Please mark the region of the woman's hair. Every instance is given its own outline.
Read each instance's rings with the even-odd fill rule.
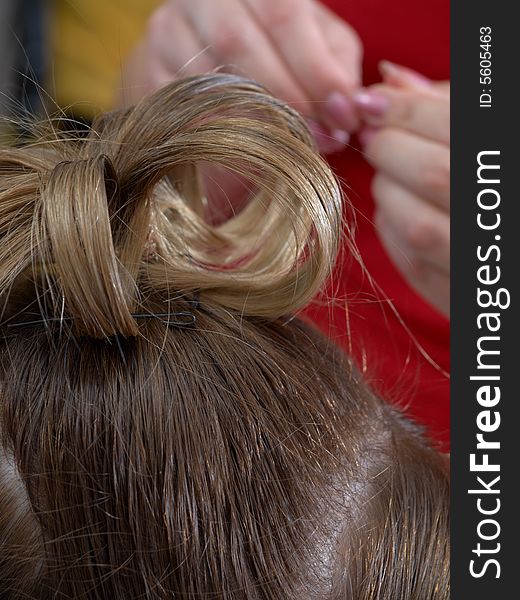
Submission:
[[[299,116],[255,84],[230,75],[211,75],[174,82],[133,108],[101,117],[84,140],[52,131],[25,146],[0,150],[0,597],[4,600],[32,598],[138,599],[195,598],[257,599],[446,600],[448,596],[448,468],[442,456],[428,447],[417,428],[368,390],[348,357],[294,315],[318,293],[334,265],[342,224],[342,202],[335,179],[313,148],[308,131]],[[252,194],[246,208],[218,225],[207,220],[208,203],[199,170],[210,162],[248,178]]]

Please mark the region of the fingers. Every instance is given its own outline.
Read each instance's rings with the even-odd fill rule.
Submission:
[[[356,49],[357,45],[349,29],[343,25],[339,33],[339,18],[321,15],[321,22],[318,21],[318,11],[314,9],[314,3],[309,0],[244,0],[262,29],[268,35],[282,60],[288,65],[290,71],[311,99],[317,100],[322,99],[332,92],[337,91],[345,93],[352,90],[359,83],[359,73],[354,77],[354,63],[359,64],[360,54]],[[341,32],[345,38],[341,45],[351,51],[347,64],[343,64],[333,53],[326,38],[334,32],[336,41]],[[347,51],[340,57],[344,59]]]
[[[387,62],[380,66],[385,83],[373,86],[354,95],[353,100],[365,125],[358,135],[368,161],[376,170],[372,190],[376,206],[376,230],[391,259],[412,287],[442,313],[449,316],[450,265],[450,133],[449,86],[432,82],[413,71]]]
[[[387,61],[381,61],[379,64],[379,70],[385,83],[392,86],[412,90],[429,90],[432,86],[432,81],[423,75],[409,68]]]
[[[449,317],[450,311],[450,279],[449,274],[422,260],[411,250],[406,245],[403,240],[388,222],[386,213],[376,211],[375,224],[381,241],[393,263],[412,287],[425,299],[445,316]]]
[[[378,174],[373,179],[372,190],[379,214],[384,215],[387,226],[393,231],[396,238],[402,240],[403,245],[413,253],[414,257],[435,267],[440,271],[449,275],[450,269],[450,220],[449,215],[428,203],[385,175]]]
[[[349,96],[359,85],[361,65],[361,44],[353,29],[315,0],[188,0],[168,0],[155,12],[150,22],[145,40],[140,46],[133,76],[129,78],[130,87],[145,87],[146,93],[176,78],[217,69],[228,70],[259,81],[275,95],[290,103],[305,116],[313,119],[330,132],[334,142],[347,138],[344,132],[356,129],[360,120]]]
[[[328,130],[318,123],[309,119],[307,123],[317,145],[319,152],[326,155],[332,154],[343,150],[348,143],[350,138],[349,134],[345,131],[341,130]]]
[[[194,29],[182,13],[177,12],[173,15],[174,4],[168,3],[161,6],[152,16],[149,21],[147,38],[149,57],[148,67],[158,87],[176,78],[211,71],[218,66],[209,48],[202,45]]]
[[[450,145],[450,106],[448,97],[438,94],[424,94],[385,85],[375,85],[354,95],[353,100],[365,122],[374,127],[392,127],[399,128],[417,135],[443,144]]]
[[[123,86],[120,96],[121,103],[127,106],[136,103],[145,95],[180,77],[214,70],[217,65],[208,48],[203,46],[188,20],[182,7],[182,0],[172,0],[163,4],[153,12],[147,24],[145,35],[126,62],[123,71]]]
[[[346,74],[349,80],[349,91],[358,89],[361,84],[361,71],[363,48],[357,34],[348,24],[337,18],[335,14],[319,2],[314,5],[316,18],[333,57],[338,61],[342,69]],[[359,114],[351,99],[351,94],[346,94],[338,89],[327,96],[324,104],[319,111],[322,120],[332,128],[340,127],[351,133],[357,130],[360,124]]]
[[[212,0],[200,0],[196,3],[191,0],[184,3],[190,22],[200,41],[201,45],[209,48],[219,66],[256,80],[266,85],[273,94],[289,102],[304,114],[309,116],[313,115],[313,108],[305,91],[278,54],[267,35],[253,18],[242,1],[236,0],[221,0],[217,3]]]
[[[351,28],[341,22],[333,13],[322,8],[313,0],[221,0],[217,3],[212,0],[182,0],[191,23],[203,46],[208,45],[219,64],[233,66],[239,72],[264,84],[276,95],[289,102],[302,113],[323,123],[331,130],[345,127],[345,119],[336,120],[336,114],[327,110],[327,98],[340,96],[340,100],[346,100],[348,94],[359,85],[361,62],[361,45],[357,36]],[[357,124],[357,117],[352,109],[352,117],[346,119],[346,124],[351,128]]]
[[[350,91],[357,89],[361,85],[362,79],[362,69],[363,47],[360,38],[354,29],[324,5],[320,3],[314,3],[314,10],[317,22],[320,26],[322,34],[331,51],[333,56],[340,65],[341,69],[346,72]]]
[[[451,86],[449,80],[445,80],[443,81],[439,81],[433,82],[433,87],[436,91],[449,97],[450,95],[450,90]]]
[[[365,147],[365,156],[369,163],[377,170],[413,193],[448,213],[450,204],[450,158],[449,147],[425,139],[403,130],[388,127],[376,132],[372,132]]]
[[[316,104],[314,113],[320,115],[322,102],[333,93],[346,94],[354,89],[359,83],[360,54],[358,50],[359,42],[349,28],[340,24],[339,19],[333,15],[317,9],[315,3],[308,0],[244,0],[262,29],[269,37],[280,58],[288,67],[291,73],[305,91],[310,100]],[[330,44],[332,40],[343,49],[341,56],[336,55]]]
[[[450,91],[450,81],[434,81],[411,69],[388,61],[381,61],[379,67],[384,83],[399,88],[418,91],[435,95],[449,95]]]

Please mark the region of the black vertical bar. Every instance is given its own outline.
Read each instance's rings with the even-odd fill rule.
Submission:
[[[518,310],[520,271],[520,192],[517,185],[520,169],[517,81],[520,31],[517,26],[516,3],[469,0],[452,2],[451,28],[452,158],[452,339],[451,343],[452,361],[452,600],[520,598],[517,581],[520,576],[519,549],[520,521],[516,508],[520,506],[519,484],[520,434],[520,328]],[[479,182],[479,161],[488,166],[481,169]]]

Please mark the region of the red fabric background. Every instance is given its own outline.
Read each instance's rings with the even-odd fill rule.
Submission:
[[[371,223],[374,207],[370,192],[370,184],[373,172],[361,156],[359,146],[354,138],[351,148],[330,158],[330,162],[335,172],[347,185],[345,189],[356,210],[357,216],[356,241],[369,272],[383,293],[374,289],[359,267],[347,257],[340,265],[333,280],[331,292],[337,300],[334,307],[314,307],[307,313],[319,326],[355,356],[374,387],[389,400],[407,408],[408,412],[427,427],[429,434],[447,450],[449,441],[449,380],[445,372],[449,371],[449,322],[413,292],[387,258]],[[364,44],[364,85],[380,81],[377,65],[380,60],[385,59],[408,66],[434,79],[449,79],[449,0],[429,0],[421,3],[416,0],[324,0],[327,5],[356,29]],[[384,298],[391,300],[404,324],[399,319]],[[430,359],[424,357],[419,348],[424,349]]]

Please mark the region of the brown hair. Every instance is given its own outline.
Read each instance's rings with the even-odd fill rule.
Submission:
[[[53,133],[21,148],[0,150],[0,598],[166,598],[415,600],[448,599],[448,478],[445,460],[427,445],[414,426],[373,394],[362,381],[347,356],[293,315],[319,291],[334,264],[341,228],[342,201],[334,178],[314,150],[302,119],[255,84],[230,75],[212,75],[175,82],[131,109],[99,118],[86,141]],[[255,189],[246,208],[220,226],[207,223],[204,190],[197,173],[202,162],[217,163],[248,177]],[[195,319],[195,325],[176,325],[179,314]]]

